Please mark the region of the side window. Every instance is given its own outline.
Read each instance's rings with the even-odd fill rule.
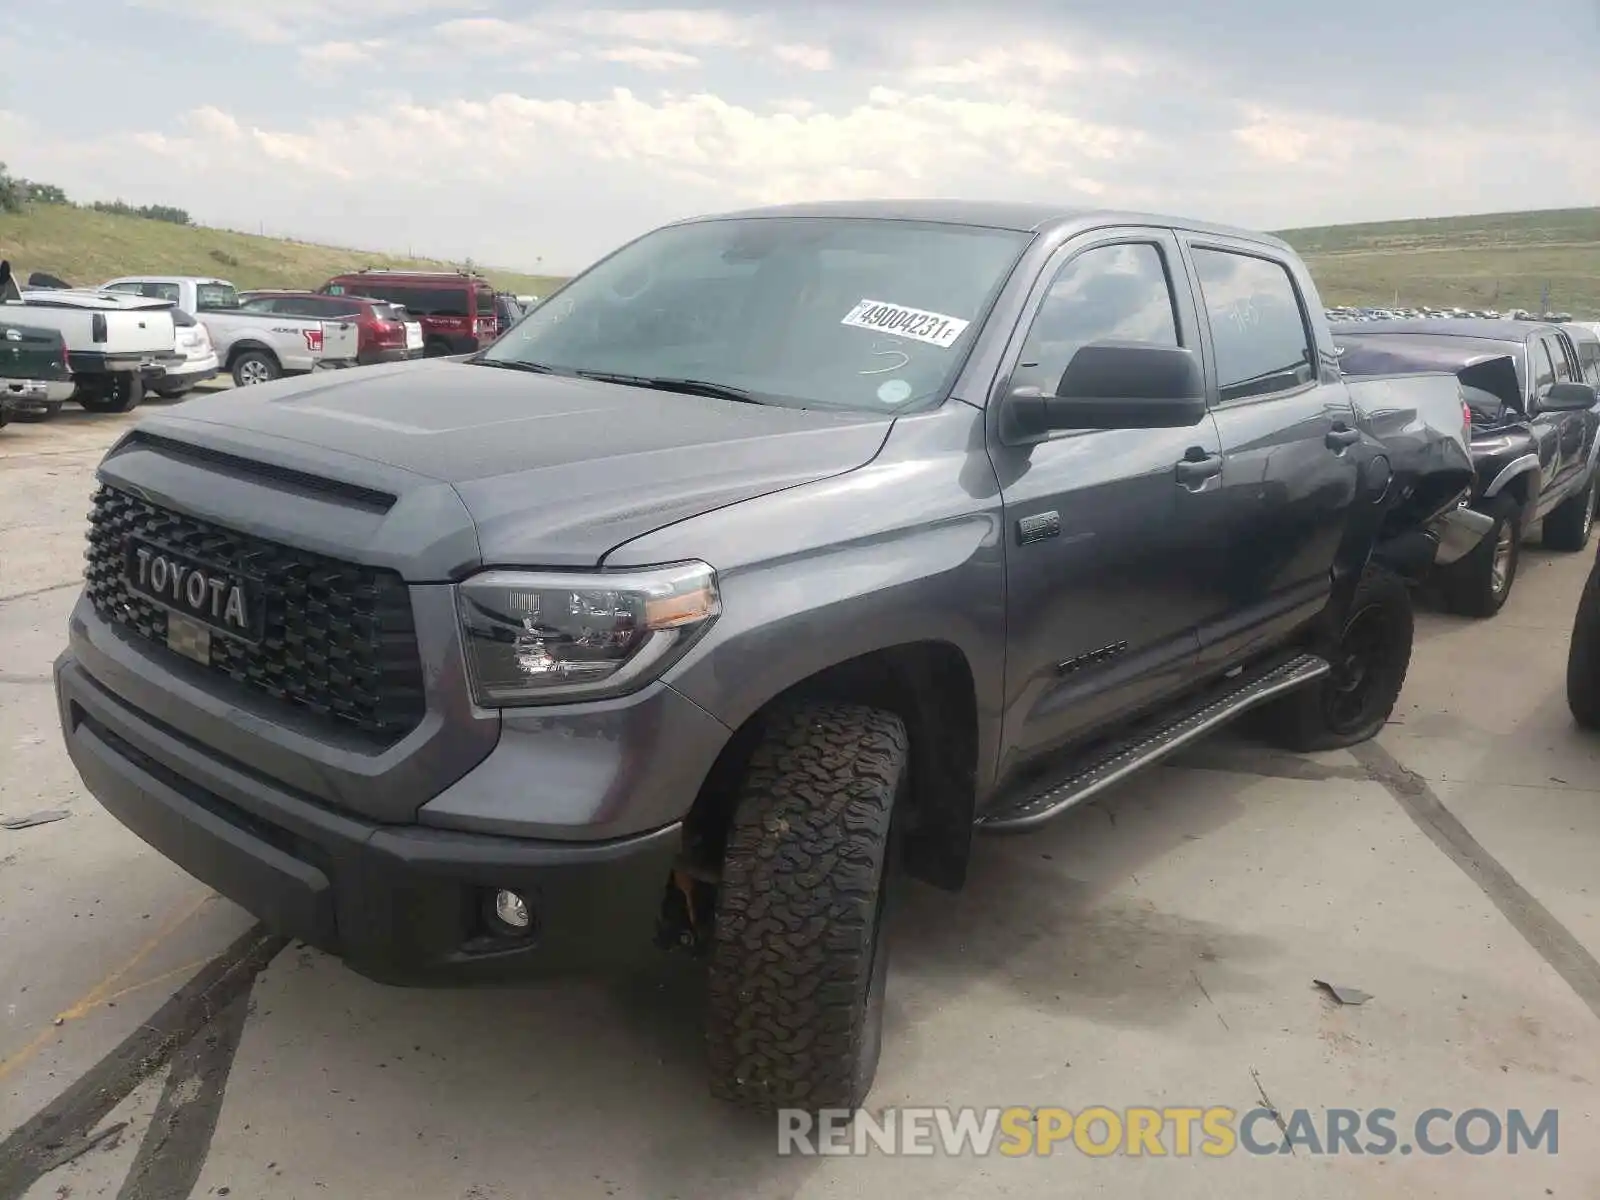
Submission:
[[[1556,379],[1555,365],[1550,353],[1547,340],[1541,337],[1536,339],[1530,347],[1533,370],[1533,393],[1536,398],[1542,398]]]
[[[1229,251],[1197,248],[1193,252],[1216,355],[1220,402],[1257,397],[1298,388],[1315,381],[1317,360],[1294,281],[1286,267],[1277,261]]]
[[[1100,246],[1083,251],[1064,264],[1054,278],[1027,335],[1012,381],[1014,386],[1036,386],[1046,394],[1054,393],[1065,369],[1079,347],[1100,340],[1142,341],[1168,346],[1179,345],[1171,287],[1164,257],[1154,243],[1126,243]]]
[[[178,303],[180,299],[180,289],[178,285],[170,283],[150,282],[142,285],[141,289],[143,296]]]
[[[1556,335],[1547,335],[1545,339],[1551,353],[1555,372],[1555,377],[1558,382],[1573,382],[1575,377],[1571,362],[1568,355],[1564,339]]]

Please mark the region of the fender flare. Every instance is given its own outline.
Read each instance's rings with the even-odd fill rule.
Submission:
[[[1530,471],[1537,472],[1540,468],[1540,461],[1536,453],[1527,453],[1513,460],[1500,470],[1483,492],[1483,498],[1487,500],[1495,498],[1516,478]]]

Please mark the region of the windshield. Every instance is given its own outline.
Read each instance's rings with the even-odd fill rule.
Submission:
[[[238,308],[240,303],[236,290],[231,284],[217,283],[199,283],[196,287],[196,306],[201,311]]]
[[[773,404],[883,411],[944,397],[984,314],[1032,235],[959,226],[847,218],[749,218],[706,221],[659,229],[602,261],[531,312],[481,356],[483,362],[536,364],[561,373],[599,373],[659,379],[691,379],[748,391],[754,399]]]

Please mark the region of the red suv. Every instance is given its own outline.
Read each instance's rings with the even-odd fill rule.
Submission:
[[[370,297],[402,305],[423,326],[425,353],[430,356],[471,353],[494,342],[498,329],[494,289],[486,279],[463,272],[416,272],[379,269],[368,269],[331,278],[318,292],[325,294]]]
[[[404,315],[394,305],[378,299],[354,296],[333,296],[312,292],[274,291],[239,292],[241,311],[326,319],[355,318],[359,337],[357,362],[362,365],[403,360],[414,355],[408,348]]]

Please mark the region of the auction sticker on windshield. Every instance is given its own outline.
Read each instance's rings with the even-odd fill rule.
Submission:
[[[916,309],[872,299],[862,299],[845,317],[841,323],[845,325],[908,338],[943,348],[950,347],[971,322],[941,313]]]

